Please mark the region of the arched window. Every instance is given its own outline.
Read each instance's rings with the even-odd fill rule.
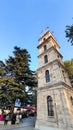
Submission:
[[[45,39],[47,38],[43,38],[43,41],[47,40]]]
[[[47,63],[48,63],[48,56],[46,54],[44,57],[44,62]]]
[[[53,103],[52,97],[50,96],[48,96],[47,99],[48,111],[48,116],[54,116]]]
[[[47,46],[45,44],[44,46],[44,51],[46,51],[47,50]]]
[[[50,82],[50,79],[49,70],[46,70],[45,74],[46,82]]]

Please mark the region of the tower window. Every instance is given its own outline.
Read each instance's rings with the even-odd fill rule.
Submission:
[[[45,76],[46,80],[46,82],[50,82],[50,79],[49,70],[46,70]]]
[[[46,54],[44,57],[44,62],[47,63],[48,63],[48,56]]]
[[[47,38],[43,38],[43,41],[47,40],[45,39]]]
[[[52,97],[50,96],[48,96],[47,99],[48,111],[48,116],[54,116],[53,103]]]
[[[73,97],[72,96],[70,97],[71,103],[73,106]]]
[[[44,51],[46,51],[47,50],[47,46],[45,44],[44,46]]]

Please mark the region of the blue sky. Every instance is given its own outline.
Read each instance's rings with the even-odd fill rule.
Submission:
[[[37,47],[39,43],[38,42],[41,32],[43,32],[47,26],[48,28],[49,26],[50,31],[53,32],[55,37],[61,48],[60,51],[63,56],[63,60],[71,60],[69,59],[73,58],[73,46],[70,46],[70,43],[68,43],[66,38],[65,37],[65,33],[66,25],[70,25],[73,24],[73,18],[72,20],[73,14],[73,0],[33,0],[0,0],[0,60],[4,60],[3,61],[9,57],[7,56],[13,55],[13,53],[12,53],[14,49],[13,49],[17,44],[17,46],[22,48],[26,48],[31,56],[31,68],[32,70],[36,70],[38,67],[38,61],[37,57],[38,55],[38,51]]]

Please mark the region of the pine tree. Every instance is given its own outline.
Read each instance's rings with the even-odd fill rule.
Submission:
[[[4,62],[2,61],[0,61],[0,78],[4,76],[5,74],[6,76],[6,67]]]
[[[30,55],[26,49],[22,49],[19,47],[16,46],[14,47],[13,56],[9,56],[9,57],[5,62],[4,64],[1,60],[0,63],[0,103],[1,107],[10,106],[12,103],[13,105],[15,101],[18,97],[21,100],[22,104],[26,104],[28,103],[33,104],[33,100],[35,96],[34,93],[34,89],[37,85],[37,80],[35,72],[30,69],[31,58]]]
[[[13,79],[13,83],[11,88],[13,92],[14,94],[15,92],[14,99],[15,101],[15,98],[20,98],[22,102],[26,102],[26,101],[29,97],[29,91],[30,93],[32,92],[34,87],[36,87],[37,82],[36,81],[35,73],[34,72],[30,70],[30,61],[31,63],[30,57],[31,59],[30,55],[26,49],[22,49],[19,47],[15,46],[14,49],[13,54],[15,55],[13,56],[9,56],[9,59],[7,60],[6,61],[7,68],[9,77],[11,77]],[[28,90],[27,92],[27,88],[28,86]]]

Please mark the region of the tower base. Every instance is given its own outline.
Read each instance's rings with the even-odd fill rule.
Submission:
[[[41,124],[36,120],[35,128],[39,130],[73,130],[73,128],[71,127],[60,128],[57,126],[58,127],[53,126],[49,126],[43,123]]]
[[[35,127],[36,128],[40,130],[73,130],[73,105],[70,98],[71,98],[71,95],[73,98],[73,88],[66,86],[68,85],[62,82],[60,82],[57,84],[52,85],[55,87],[51,88],[48,85],[48,89],[46,85],[46,88],[44,88],[38,89],[37,93],[37,97],[39,102],[37,104],[37,118],[36,122]],[[48,116],[47,102],[46,100],[48,95],[51,95],[53,99],[54,103],[54,116]]]

